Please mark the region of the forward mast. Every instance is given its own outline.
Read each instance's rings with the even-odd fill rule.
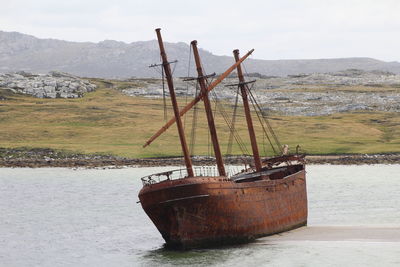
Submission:
[[[179,109],[175,93],[170,65],[168,61],[163,42],[160,30],[162,29],[158,28],[156,30],[158,42],[160,50],[160,54],[162,59],[162,66],[164,70],[168,86],[173,109],[179,135],[181,145],[188,174],[189,177],[193,177],[194,175],[192,164],[184,132],[183,126],[179,112]]]

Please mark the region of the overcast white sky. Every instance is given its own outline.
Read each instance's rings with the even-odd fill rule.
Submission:
[[[155,39],[154,29],[161,26],[165,42],[189,42],[194,39],[198,40],[199,46],[218,55],[231,55],[232,48],[238,48],[242,50],[256,49],[253,58],[268,59],[294,59],[352,57],[371,57],[388,61],[400,61],[400,0],[278,0],[274,1],[266,0],[201,0],[197,1],[171,0],[36,0],[0,0],[0,31],[16,31],[33,35],[42,38],[53,38],[74,41],[98,41],[109,39],[127,42]]]

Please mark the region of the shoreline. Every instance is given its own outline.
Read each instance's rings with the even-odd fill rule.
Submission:
[[[8,149],[3,148],[0,157],[0,167],[9,167],[13,168],[26,167],[34,168],[49,167],[69,167],[74,168],[81,167],[85,168],[108,167],[121,167],[128,166],[147,167],[170,166],[183,166],[183,157],[169,157],[147,158],[126,158],[109,155],[66,154],[62,152],[49,149],[34,149],[30,150]],[[352,154],[330,155],[306,155],[306,164],[356,165],[387,164],[400,164],[400,153],[392,153],[388,154]],[[251,156],[231,156],[225,158],[225,164],[238,165],[248,164],[252,162]],[[215,160],[213,157],[199,156],[192,157],[193,165],[204,165],[206,166],[215,165]]]

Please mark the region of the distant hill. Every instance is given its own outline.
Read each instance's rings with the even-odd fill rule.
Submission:
[[[0,31],[0,72],[4,72],[24,70],[35,73],[45,73],[49,71],[56,70],[87,77],[123,78],[130,77],[151,77],[158,76],[156,70],[148,68],[149,64],[160,62],[157,42],[154,40],[129,43],[108,40],[97,43],[87,42],[73,42],[51,39],[41,39],[28,35],[16,32],[8,32]],[[375,70],[387,71],[400,74],[400,62],[387,62],[369,58],[340,58],[335,59],[289,60],[261,60],[253,59],[247,60],[245,65],[248,72],[257,72],[264,75],[282,76],[302,73],[327,72],[333,72],[348,69]],[[189,44],[181,43],[165,43],[169,59],[180,61],[176,66],[174,76],[188,76],[187,69],[190,50]],[[208,73],[215,72],[220,73],[233,63],[233,58],[226,56],[217,56],[205,50],[200,50],[204,67]],[[192,70],[190,75],[194,75],[193,64],[193,59],[191,59]],[[242,51],[243,54],[248,51]]]

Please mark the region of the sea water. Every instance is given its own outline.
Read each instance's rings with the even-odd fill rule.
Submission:
[[[369,165],[351,166],[329,165],[307,166],[307,185],[309,208],[308,226],[281,234],[262,238],[248,244],[211,249],[200,249],[185,251],[173,251],[163,248],[163,239],[138,203],[138,193],[142,186],[140,177],[153,173],[170,170],[177,167],[146,168],[96,169],[40,168],[0,168],[0,266],[183,266],[380,266],[400,266],[400,165]]]

